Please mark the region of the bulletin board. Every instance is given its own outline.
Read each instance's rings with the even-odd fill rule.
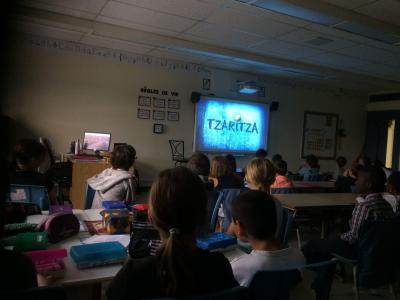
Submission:
[[[320,159],[335,159],[336,154],[337,134],[338,121],[339,117],[337,114],[322,113],[320,112],[305,111],[304,114],[303,130],[302,145],[302,159],[308,155],[312,154],[316,156]]]

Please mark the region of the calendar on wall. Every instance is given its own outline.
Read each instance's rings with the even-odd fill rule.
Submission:
[[[321,159],[335,159],[336,153],[337,134],[338,120],[339,118],[337,114],[322,113],[320,112],[305,111],[304,114],[303,128],[302,145],[302,159],[308,155],[312,154]]]

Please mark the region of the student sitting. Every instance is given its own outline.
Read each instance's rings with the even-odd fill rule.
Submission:
[[[335,170],[333,174],[333,179],[337,180],[340,177],[344,176],[346,169],[345,167],[347,163],[347,159],[345,157],[341,156],[340,156],[336,158],[336,165]]]
[[[107,291],[107,298],[116,300],[170,297],[189,298],[190,296],[213,292],[237,286],[229,261],[220,253],[202,250],[196,247],[196,232],[199,226],[204,222],[206,210],[206,193],[204,185],[198,176],[185,167],[179,167],[162,171],[152,186],[150,192],[150,218],[160,234],[163,243],[156,255],[144,258],[128,260],[112,281]]]
[[[186,167],[199,176],[199,177],[204,183],[208,183],[209,182],[208,178],[210,171],[210,162],[207,156],[204,154],[200,152],[195,152],[189,159],[186,165]]]
[[[239,178],[235,176],[228,164],[228,162],[226,158],[222,156],[216,156],[211,162],[211,166],[210,170],[209,179],[213,181],[215,189],[220,190],[225,189],[242,188],[243,184]]]
[[[314,155],[308,155],[305,160],[305,166],[298,170],[298,175],[303,176],[303,178],[306,182],[310,176],[310,175],[319,174],[319,172],[320,166],[319,166],[317,157]]]
[[[310,240],[303,248],[303,252],[307,260],[307,263],[311,263],[328,260],[332,258],[332,253],[351,259],[357,259],[357,244],[359,231],[364,221],[368,219],[377,220],[382,220],[394,218],[394,213],[390,204],[383,199],[381,193],[385,191],[385,187],[386,177],[382,169],[373,166],[369,166],[362,169],[359,173],[356,182],[356,187],[360,195],[354,208],[350,222],[350,229],[348,232],[341,234],[339,238],[331,240]],[[317,291],[317,293],[326,293],[326,289]],[[327,276],[332,278],[334,270]]]
[[[247,242],[251,245],[253,250],[250,254],[241,256],[231,262],[233,273],[240,285],[244,286],[248,286],[254,274],[260,270],[279,270],[299,267],[305,265],[305,259],[300,250],[290,247],[286,248],[275,239],[276,225],[276,213],[274,200],[270,195],[263,191],[250,190],[239,195],[234,201],[232,205],[232,210],[233,228],[236,236],[241,240]]]
[[[393,172],[389,177],[387,181],[387,192],[389,192],[383,195],[384,199],[392,206],[394,212],[397,213],[399,209],[400,195],[400,172],[396,171],[398,172]]]
[[[281,161],[276,162],[275,167],[276,171],[276,175],[274,183],[271,186],[271,188],[293,188],[293,182],[287,176],[286,178],[287,170],[287,165],[286,161],[281,160]]]
[[[104,201],[117,200],[124,201],[128,203],[132,203],[134,196],[136,185],[136,178],[129,170],[134,164],[136,153],[135,149],[129,145],[120,145],[122,146],[117,146],[112,154],[111,161],[112,167],[105,170],[99,174],[87,180],[89,186],[96,191],[91,208],[102,208],[102,202]]]
[[[282,155],[278,154],[276,154],[272,156],[271,161],[272,162],[275,167],[277,163],[283,160]]]
[[[45,157],[46,153],[45,147],[37,141],[33,139],[25,139],[18,141],[14,147],[12,154],[12,163],[10,177],[10,183],[12,184],[46,186],[51,202],[56,202],[56,194],[53,188],[53,184],[48,177],[38,172],[38,169]]]
[[[345,171],[343,175],[338,177],[335,183],[335,188],[337,192],[349,193],[356,192],[355,183],[357,179],[358,175],[359,172],[364,168],[362,165],[358,164],[353,164],[350,168]]]
[[[258,158],[266,158],[267,156],[267,151],[265,149],[262,148],[258,149],[255,153],[255,157]]]

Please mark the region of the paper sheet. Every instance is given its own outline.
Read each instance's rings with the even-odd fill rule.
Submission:
[[[129,234],[124,234],[120,235],[94,235],[82,241],[82,243],[87,244],[97,243],[104,242],[108,242],[115,241],[119,242],[125,247],[127,247],[129,243],[130,239],[130,238]]]

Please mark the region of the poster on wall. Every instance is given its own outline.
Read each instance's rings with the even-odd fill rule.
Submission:
[[[138,108],[137,113],[137,118],[140,119],[150,119],[151,110]]]
[[[302,158],[304,158],[308,155],[312,154],[316,156],[320,159],[335,159],[336,153],[337,134],[338,118],[338,114],[334,114],[306,111],[304,113],[302,148]]]
[[[176,112],[168,111],[167,117],[168,121],[179,121],[179,112]]]
[[[157,110],[153,110],[153,120],[165,120],[165,112],[163,111]]]
[[[165,108],[165,99],[161,98],[159,98],[153,97],[153,107],[156,108]]]
[[[151,106],[151,97],[143,96],[138,96],[138,105],[141,106],[147,106],[147,107]]]
[[[180,100],[174,99],[168,99],[168,108],[171,109],[180,109]]]

